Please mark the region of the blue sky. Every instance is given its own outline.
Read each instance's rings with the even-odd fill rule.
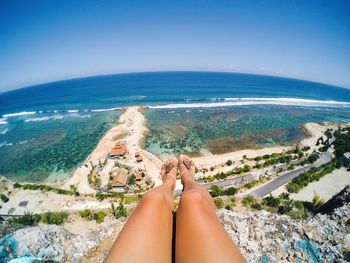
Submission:
[[[52,1],[0,0],[0,90],[7,90],[50,81],[92,75],[126,72],[176,70],[207,70],[243,72],[285,76],[317,81],[350,87],[350,1],[279,1],[224,1],[216,0],[194,1],[88,1]]]

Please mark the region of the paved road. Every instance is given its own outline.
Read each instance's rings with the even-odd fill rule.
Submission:
[[[236,177],[222,181],[214,182],[209,183],[201,184],[205,189],[209,190],[212,187],[210,186],[216,185],[221,187],[225,187],[232,186],[238,183],[243,183],[253,179],[257,179],[257,175],[249,174],[241,176],[237,177]],[[180,195],[182,191],[180,190],[178,190],[174,192],[176,195]]]
[[[269,183],[262,186],[249,194],[256,197],[261,198],[265,196],[302,173],[307,171],[313,167],[318,167],[328,162],[332,159],[332,155],[330,152],[326,152],[320,154],[320,159],[312,165],[305,167],[301,168],[286,174],[279,177]],[[201,185],[206,189],[210,189],[212,185],[216,185],[221,187],[225,187],[232,186],[238,183],[243,183],[253,179],[258,179],[256,175],[251,174],[247,174],[242,176],[236,177],[222,181],[203,184]],[[174,192],[176,195],[180,195],[182,191],[178,190]]]
[[[290,181],[302,173],[307,171],[311,169],[313,167],[318,167],[332,160],[332,154],[329,152],[325,152],[320,155],[320,159],[318,161],[311,165],[307,167],[303,167],[301,168],[281,176],[270,182],[264,185],[249,194],[258,198],[262,198],[283,185]]]

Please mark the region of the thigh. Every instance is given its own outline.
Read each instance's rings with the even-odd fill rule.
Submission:
[[[240,252],[216,216],[216,210],[212,204],[212,200],[208,201],[208,196],[202,191],[190,191],[183,194],[181,198],[179,207],[176,214],[176,237],[175,254],[176,262],[184,263],[189,262],[193,263],[200,262],[245,262]]]
[[[148,192],[142,199],[122,230],[114,244],[105,262],[157,262],[161,263],[166,262],[171,262],[172,230],[172,214],[171,210],[167,204],[163,195],[157,192]]]

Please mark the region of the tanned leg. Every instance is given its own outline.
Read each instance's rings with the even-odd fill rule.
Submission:
[[[181,197],[179,207],[176,213],[176,249],[175,256],[176,262],[186,263],[189,262],[194,263],[215,262],[226,263],[224,262],[236,263],[245,261],[239,250],[227,233],[223,226],[218,219],[216,215],[216,207],[208,191],[194,181],[195,168],[193,163],[186,155],[181,155],[179,159],[179,168],[181,175],[182,184],[184,185],[184,191]],[[183,164],[186,159],[187,163]],[[190,161],[191,165],[187,165]]]
[[[172,236],[172,229],[173,221],[172,212],[174,208],[173,199],[177,169],[177,161],[175,158],[169,160],[163,165],[162,170],[163,185],[155,188],[151,191],[145,194],[135,210],[126,223],[113,245],[105,262],[110,263],[120,262],[124,263],[155,262],[164,263],[171,262]]]

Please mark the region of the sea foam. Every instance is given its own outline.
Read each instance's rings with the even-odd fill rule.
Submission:
[[[4,125],[8,124],[7,120],[6,122],[7,118],[1,118],[0,121],[0,125]]]
[[[94,112],[105,112],[118,110],[122,109],[119,107],[114,107],[116,108],[112,108],[98,109],[94,109],[90,111]]]
[[[167,104],[165,105],[149,106],[149,108],[158,109],[163,109],[186,108],[202,108],[217,107],[238,106],[261,105],[271,105],[292,106],[315,107],[350,107],[350,102],[331,101],[311,100],[307,99],[291,98],[222,98],[223,101],[219,100],[219,102],[211,102],[189,103]],[[211,100],[212,101],[216,101],[219,99]]]
[[[4,114],[3,117],[5,118],[14,117],[26,115],[31,115],[37,113],[34,111],[30,111],[32,112],[20,112],[16,113]]]

